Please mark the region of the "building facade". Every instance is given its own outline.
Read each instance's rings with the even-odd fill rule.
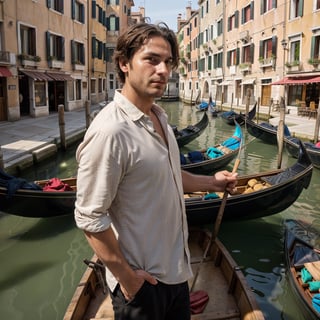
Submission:
[[[180,96],[184,100],[192,99],[192,92],[185,90],[197,71],[196,87],[198,87],[202,98],[207,100],[210,94],[218,103],[232,105],[244,105],[248,94],[252,105],[257,100],[262,105],[267,106],[283,97],[288,105],[296,105],[298,100],[315,101],[317,105],[319,98],[319,83],[320,67],[318,63],[320,56],[319,26],[320,22],[320,2],[316,0],[305,1],[285,0],[272,1],[264,0],[258,1],[236,0],[199,0],[197,12],[198,18],[198,29],[197,42],[190,48],[198,57],[198,65],[188,60],[186,69],[183,55],[180,67]],[[179,38],[194,27],[191,17],[180,25],[178,32]],[[277,85],[272,83],[288,77],[295,86]],[[186,44],[180,48],[184,55],[189,52]],[[190,9],[186,7],[187,16]],[[178,16],[178,23],[182,20]],[[294,80],[299,78],[298,82]]]
[[[64,105],[65,112],[82,108],[87,101],[92,104],[97,104],[108,100],[107,90],[113,93],[117,85],[112,62],[112,56],[116,41],[120,31],[125,29],[130,21],[131,8],[135,3],[131,0],[27,0],[23,1],[17,0],[4,1],[0,0],[0,121],[13,121],[18,120],[23,116],[41,117],[57,111],[59,105]],[[106,73],[109,66],[110,73]]]

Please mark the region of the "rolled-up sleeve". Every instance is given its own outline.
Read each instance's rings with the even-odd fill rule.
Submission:
[[[104,132],[93,132],[89,131],[82,142],[79,146],[76,153],[76,158],[78,163],[77,186],[77,195],[75,205],[75,220],[78,228],[91,232],[101,232],[108,228],[111,224],[111,218],[108,211],[116,194],[121,176],[120,160],[117,154],[118,147],[117,143],[112,135],[108,135]]]

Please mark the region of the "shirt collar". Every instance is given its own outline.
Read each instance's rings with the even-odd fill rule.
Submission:
[[[146,116],[143,112],[132,103],[124,96],[121,93],[121,89],[120,91],[119,89],[115,91],[114,100],[117,104],[120,109],[127,114],[129,118],[133,121],[137,121]],[[159,106],[155,104],[153,104],[152,109],[154,111],[160,116],[162,116],[166,115],[164,110]]]

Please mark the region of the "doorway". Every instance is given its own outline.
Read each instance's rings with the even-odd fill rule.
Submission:
[[[6,88],[6,82],[5,78],[1,77],[0,80],[0,121],[6,121],[7,119],[7,109],[5,97],[4,88]]]
[[[19,100],[20,112],[20,116],[25,116],[30,114],[30,105],[29,86],[29,79],[28,77],[24,75],[20,75],[19,78]]]
[[[57,112],[58,110],[58,106],[62,103],[65,107],[65,82],[63,81],[51,81],[49,82],[48,83],[49,105],[49,112]]]

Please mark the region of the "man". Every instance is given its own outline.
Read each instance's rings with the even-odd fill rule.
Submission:
[[[188,245],[188,229],[185,212],[183,193],[202,190],[215,191],[232,191],[236,183],[236,176],[226,171],[219,172],[212,176],[200,176],[181,171],[179,150],[175,137],[163,109],[154,104],[154,99],[163,95],[171,70],[178,66],[179,58],[178,47],[175,34],[164,25],[158,26],[142,23],[130,27],[119,38],[114,56],[118,75],[123,85],[121,92],[117,91],[113,101],[100,112],[90,126],[82,143],[77,150],[77,159],[79,164],[75,216],[78,227],[83,229],[90,245],[106,267],[107,281],[111,295],[116,319],[162,320],[167,319],[190,319],[188,280],[192,275]]]

